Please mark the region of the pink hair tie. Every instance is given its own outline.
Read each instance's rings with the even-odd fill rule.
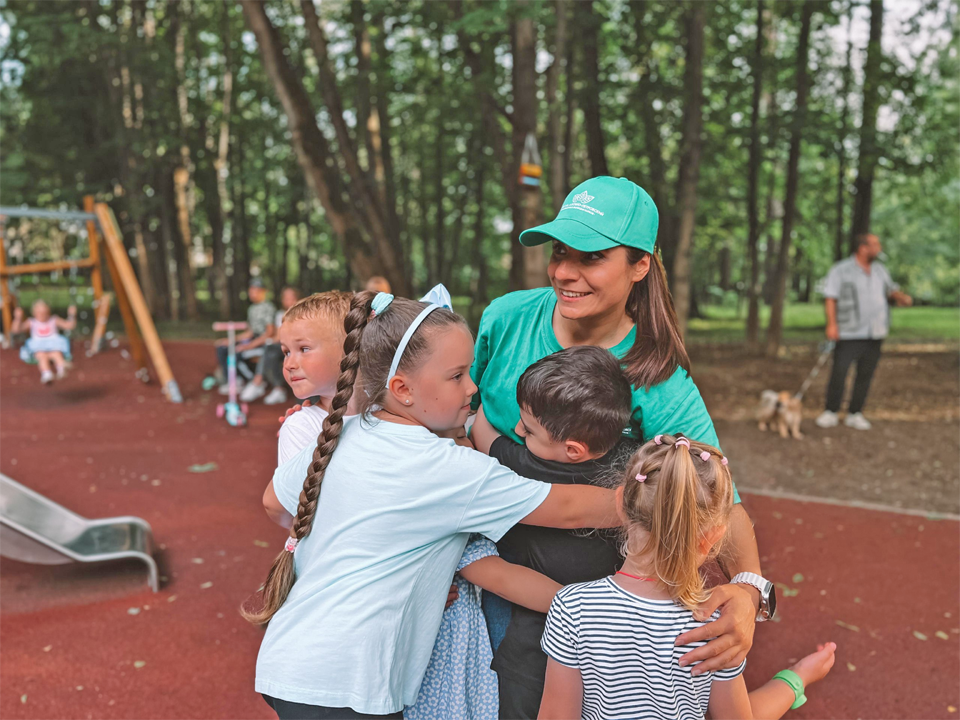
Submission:
[[[685,438],[681,438],[677,440],[676,439],[674,447],[678,447],[681,445],[685,445],[689,451],[691,446],[689,440]]]
[[[728,464],[728,460],[726,457],[722,457],[721,459],[721,463],[723,466],[727,466]]]
[[[703,451],[700,455],[701,460],[705,462],[709,460],[711,456],[710,452],[707,451]]]
[[[642,474],[638,473],[635,477],[635,478],[638,482],[643,483],[647,479],[647,475]]]
[[[655,444],[660,445],[662,445],[662,434],[659,434],[655,436],[654,440]]]
[[[284,549],[285,551],[293,553],[298,545],[299,539],[292,537],[288,537],[285,544]]]

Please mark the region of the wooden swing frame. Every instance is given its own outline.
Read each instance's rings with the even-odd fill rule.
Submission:
[[[90,268],[96,319],[91,346],[93,353],[98,350],[105,331],[112,295],[104,292],[101,265],[101,255],[105,259],[128,340],[132,357],[137,367],[137,375],[142,379],[149,378],[144,350],[148,353],[161,382],[161,389],[170,401],[180,403],[182,398],[124,245],[114,213],[107,204],[95,202],[93,196],[85,196],[84,201],[84,212],[69,212],[47,211],[30,208],[0,207],[0,292],[5,349],[10,347],[10,331],[15,300],[9,288],[9,277],[18,275],[85,268]],[[76,260],[54,261],[16,265],[7,265],[5,240],[2,235],[2,220],[4,216],[86,221],[89,247],[89,257]],[[106,252],[101,254],[101,241]]]

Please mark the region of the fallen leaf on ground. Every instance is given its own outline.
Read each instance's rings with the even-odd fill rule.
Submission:
[[[53,646],[51,645],[47,645],[49,646],[45,646],[43,649],[44,652],[49,652],[52,648]]]
[[[938,631],[934,634],[939,638],[945,640],[949,640],[949,636],[946,632],[942,631]]]
[[[201,473],[210,472],[218,469],[218,466],[216,462],[211,462],[203,464],[195,464],[188,467],[188,471],[192,473]]]
[[[206,589],[212,587],[213,583],[209,581],[200,585],[201,590],[202,589]]]
[[[836,624],[841,627],[855,632],[859,632],[860,628],[858,626],[850,624],[840,620],[835,620]]]
[[[269,547],[269,543],[265,541],[259,540],[253,540],[254,544],[259,547]]]
[[[201,558],[192,558],[191,561],[194,564],[203,564],[204,560]]]
[[[848,670],[852,672],[856,670],[856,666],[849,662],[846,663]]]
[[[912,634],[915,637],[919,640],[923,640],[924,641],[928,639],[927,635],[925,635],[925,634],[915,630]]]
[[[140,660],[133,662],[133,664],[134,668],[139,669],[145,666],[147,662]]]
[[[172,602],[176,600],[177,599],[177,595],[172,595],[168,597],[167,602]]]
[[[795,573],[792,578],[793,583],[799,583],[803,581],[804,580],[804,576],[800,573]]]
[[[21,703],[24,704],[27,702],[27,694],[23,694],[20,698]]]
[[[75,687],[77,691],[82,691],[84,688],[85,687],[81,685],[79,685]]]
[[[952,713],[956,712],[957,708],[953,706],[948,706],[947,709],[948,712]]]
[[[137,607],[132,607],[127,610],[128,614],[133,615],[138,615],[141,611],[141,609]]]

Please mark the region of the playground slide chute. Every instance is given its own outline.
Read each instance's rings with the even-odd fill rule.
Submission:
[[[158,591],[159,580],[157,565],[153,557],[153,538],[150,525],[141,518],[130,516],[95,519],[84,518],[0,473],[0,555],[23,562],[35,564],[63,564],[73,562],[91,563],[130,558],[140,559],[147,564],[149,585],[154,592]]]

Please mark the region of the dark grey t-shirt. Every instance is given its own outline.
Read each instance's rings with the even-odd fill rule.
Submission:
[[[564,585],[596,580],[614,573],[623,563],[619,550],[620,537],[617,531],[565,530],[527,525],[515,525],[497,544],[500,555],[510,562],[531,568]],[[615,476],[617,468],[637,446],[635,442],[627,440],[601,458],[581,463],[570,464],[539,459],[526,448],[505,437],[500,437],[491,446],[489,455],[520,475],[552,484],[598,484],[597,480],[607,475]],[[547,658],[540,646],[547,615],[513,604],[510,623],[503,640],[495,652],[492,668],[500,674],[508,675],[534,690],[542,692]]]

